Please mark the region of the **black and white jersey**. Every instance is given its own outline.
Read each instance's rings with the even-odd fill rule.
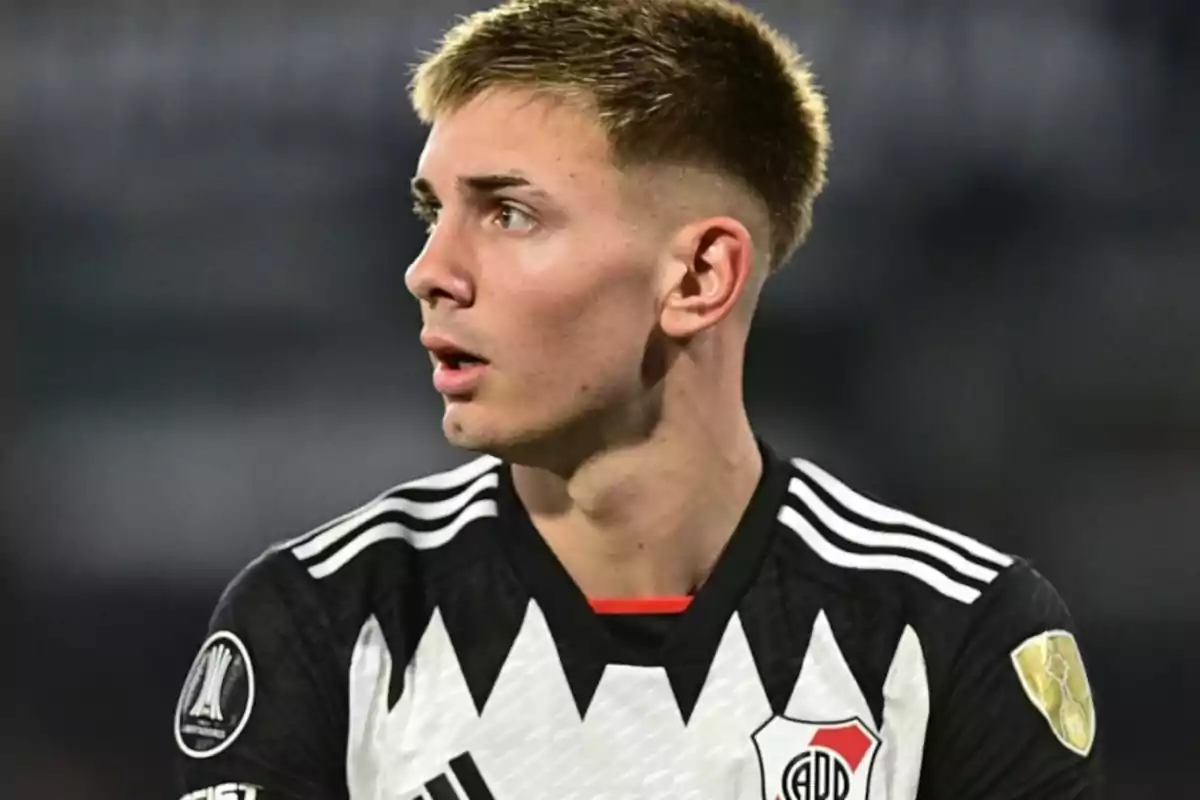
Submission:
[[[689,800],[1060,800],[1095,797],[1099,766],[1094,705],[1070,618],[1057,593],[1027,562],[868,498],[806,460],[781,461],[764,446],[764,473],[748,509],[708,579],[692,597],[625,602],[585,598],[534,527],[515,494],[507,465],[489,456],[400,486],[351,514],[268,551],[234,580],[217,605],[210,632],[183,686],[174,720],[184,799],[199,800],[306,798],[369,800]]]

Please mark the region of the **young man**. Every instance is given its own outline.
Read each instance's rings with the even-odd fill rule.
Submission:
[[[406,278],[420,305],[448,440],[483,455],[457,469],[405,483],[357,511],[270,551],[239,575],[222,598],[180,699],[175,722],[186,798],[465,798],[817,800],[1053,800],[1092,797],[1098,770],[1093,703],[1068,614],[1054,590],[1026,562],[860,495],[808,460],[783,461],[752,433],[741,399],[743,350],[763,282],[803,240],[824,175],[828,138],[823,100],[791,47],[748,11],[720,0],[518,0],[462,21],[415,74],[413,104],[431,129],[412,187],[430,236]]]

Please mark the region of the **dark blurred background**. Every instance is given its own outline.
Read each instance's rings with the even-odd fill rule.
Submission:
[[[406,104],[407,67],[457,13],[483,6],[463,0],[8,2],[0,12],[0,613],[5,644],[0,670],[0,798],[74,800],[170,798],[171,715],[177,692],[221,587],[269,542],[296,535],[402,480],[460,459],[445,445],[403,271],[421,243],[406,187],[424,136]],[[1050,3],[961,0],[755,2],[811,56],[830,97],[837,152],[812,241],[770,287],[750,354],[749,395],[755,423],[786,452],[805,455],[885,499],[1034,559],[1071,604],[1082,631],[1108,751],[1111,798],[1198,797],[1195,679],[1200,670],[1200,192],[1200,4],[1193,0],[1060,0]]]

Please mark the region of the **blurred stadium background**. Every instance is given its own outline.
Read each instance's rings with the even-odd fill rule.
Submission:
[[[0,670],[0,798],[90,800],[169,797],[172,704],[221,587],[269,542],[297,534],[408,477],[459,458],[444,445],[403,272],[422,236],[409,211],[407,183],[424,136],[405,104],[407,66],[457,14],[484,5],[463,0],[362,0],[86,2],[10,0],[0,12],[0,616],[6,635]],[[811,243],[770,288],[750,355],[749,392],[755,421],[782,449],[805,454],[886,499],[1035,559],[1074,608],[1108,740],[1110,798],[1198,797],[1195,680],[1200,662],[1200,107],[1200,5],[1193,0],[955,0],[760,0],[754,3],[810,54],[830,96],[837,151]]]

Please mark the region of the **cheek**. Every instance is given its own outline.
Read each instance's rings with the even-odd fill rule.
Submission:
[[[523,350],[530,357],[522,358],[534,388],[586,394],[605,394],[616,391],[636,380],[641,372],[641,359],[654,322],[653,305],[645,289],[634,284],[616,285],[610,283],[568,296],[560,294],[547,297],[530,308],[522,320],[519,338],[525,342]]]
[[[529,407],[578,403],[578,395],[596,396],[597,402],[636,390],[644,349],[657,320],[652,254],[646,242],[630,239],[627,228],[601,223],[578,227],[540,242],[520,242],[504,252],[497,269],[483,271],[493,277],[487,285],[484,306],[506,335],[502,336],[508,364],[503,383],[510,400]]]

